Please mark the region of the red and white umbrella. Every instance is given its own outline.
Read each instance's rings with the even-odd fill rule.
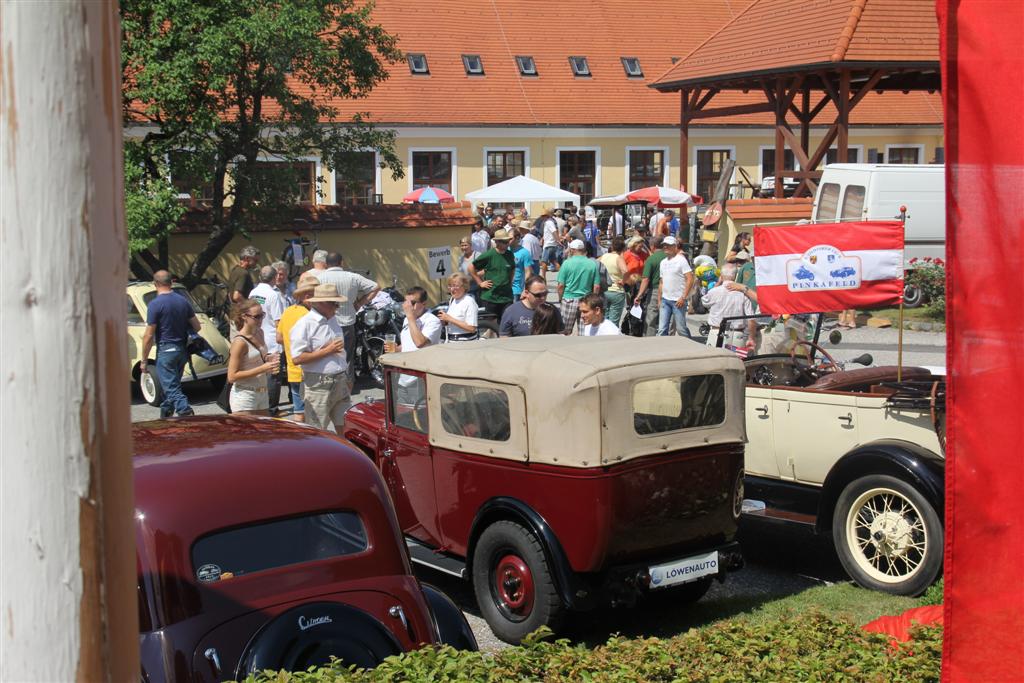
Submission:
[[[643,201],[663,207],[678,207],[703,203],[703,199],[698,196],[692,196],[684,191],[662,186],[653,186],[635,190],[626,194],[627,201]]]
[[[453,195],[437,187],[429,186],[417,189],[405,195],[402,201],[405,203],[447,203],[454,201]]]

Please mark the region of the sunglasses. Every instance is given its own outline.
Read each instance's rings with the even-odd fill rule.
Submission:
[[[544,290],[539,292],[535,292],[529,291],[528,293],[532,296],[539,298],[548,296],[549,292],[548,290]]]
[[[265,318],[265,314],[264,313],[256,314],[256,315],[245,313],[242,317],[247,317],[256,320],[261,320]]]

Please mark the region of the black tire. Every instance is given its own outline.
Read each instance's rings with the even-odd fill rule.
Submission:
[[[833,519],[833,540],[839,558],[850,577],[862,587],[892,594],[916,596],[921,594],[935,581],[942,569],[943,555],[943,524],[931,503],[912,485],[900,479],[886,475],[869,475],[853,481],[844,489],[837,502]]]
[[[492,320],[478,321],[478,331],[480,339],[495,339],[499,337],[499,326],[497,321]]]
[[[148,369],[148,373],[140,374],[138,382],[140,393],[145,401],[150,405],[158,408],[164,400],[164,392],[157,373],[155,364],[149,364]]]
[[[519,644],[525,636],[545,625],[555,630],[561,625],[566,609],[558,594],[541,543],[526,529],[512,521],[499,521],[486,528],[477,543],[473,555],[472,581],[478,605],[482,615],[496,636],[507,643]],[[499,588],[499,575],[505,577]]]
[[[903,300],[905,308],[916,308],[921,306],[924,302],[924,294],[919,286],[912,284],[905,284],[903,296]]]

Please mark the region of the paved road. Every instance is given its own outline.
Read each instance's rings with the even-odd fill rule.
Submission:
[[[723,584],[716,584],[697,605],[681,605],[662,600],[652,599],[631,609],[622,608],[577,615],[569,622],[566,634],[572,641],[593,644],[604,642],[613,632],[631,636],[668,636],[705,623],[754,608],[762,603],[827,583],[847,580],[829,543],[804,532],[781,532],[772,525],[756,521],[744,522],[740,537],[748,563],[747,567]],[[840,360],[849,359],[866,352],[874,356],[876,364],[895,364],[897,331],[889,329],[860,328],[852,331],[843,330],[843,341],[836,346],[826,341],[822,344]],[[421,578],[442,588],[462,607],[483,649],[496,650],[507,646],[494,636],[479,615],[471,587],[467,582],[427,569],[418,568]],[[941,333],[905,331],[904,336],[904,362],[909,365],[941,366],[945,364],[945,336]],[[205,381],[186,385],[186,393],[198,414],[219,414],[215,401],[218,392]],[[144,403],[137,391],[133,391],[132,420],[137,421],[158,418],[159,410]],[[383,390],[360,386],[353,397],[358,402],[370,397],[382,398]],[[703,316],[690,316],[690,326],[695,335]]]

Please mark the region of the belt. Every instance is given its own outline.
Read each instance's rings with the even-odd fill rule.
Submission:
[[[479,333],[475,332],[473,333],[453,334],[449,334],[448,338],[451,340],[457,340],[461,341],[478,339]]]

